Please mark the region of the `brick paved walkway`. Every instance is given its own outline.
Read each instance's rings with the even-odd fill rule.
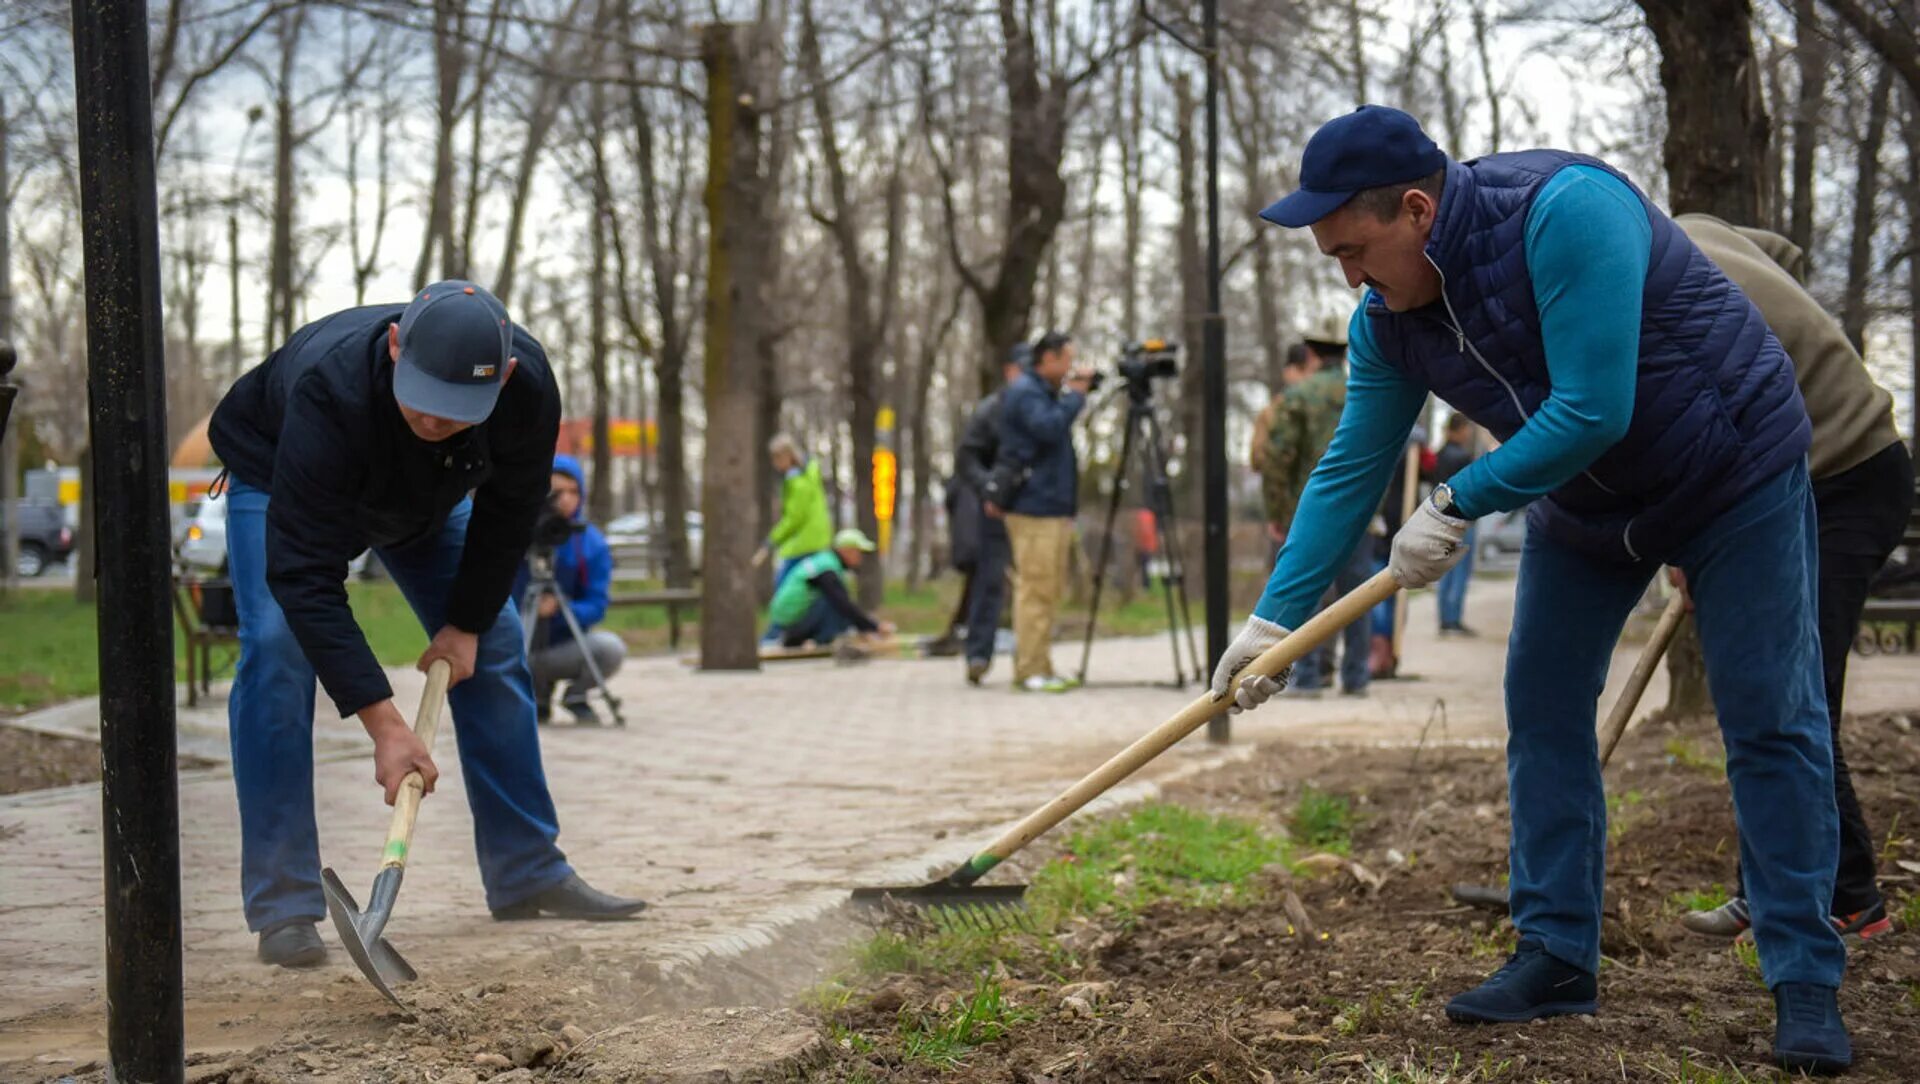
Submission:
[[[550,729],[543,745],[569,857],[594,884],[654,901],[643,921],[616,925],[492,924],[485,911],[471,852],[471,826],[450,736],[439,746],[442,786],[424,807],[392,936],[424,974],[452,983],[551,952],[558,933],[592,953],[615,950],[671,964],[763,939],[767,922],[833,903],[851,885],[955,860],[1183,704],[1197,692],[1100,683],[1165,679],[1171,672],[1164,637],[1097,644],[1089,688],[1064,696],[1014,695],[1004,684],[976,691],[961,683],[958,660],[887,661],[842,668],[827,662],[783,663],[755,675],[701,674],[664,657],[635,660],[615,679],[631,719],[626,730]],[[73,1049],[72,1019],[96,1012],[102,991],[98,790],[85,786],[0,801],[0,1066],[54,1048]],[[1450,740],[1500,737],[1499,683],[1511,582],[1478,581],[1471,614],[1487,636],[1473,641],[1435,639],[1431,595],[1415,600],[1407,654],[1420,679],[1375,685],[1372,698],[1295,701],[1236,720],[1235,749],[1280,736],[1402,743],[1417,739],[1436,699],[1446,700]],[[352,966],[335,946],[329,968],[304,975],[278,974],[255,963],[239,908],[237,813],[230,779],[217,769],[181,780],[190,1041],[210,1043],[224,1012],[242,1012],[249,997],[308,996]],[[323,855],[356,890],[369,883],[387,820],[356,725],[322,713],[317,791]],[[1911,662],[1874,660],[1856,667],[1850,689],[1862,711],[1912,698]],[[1149,779],[1202,768],[1231,753],[1194,737],[1142,774]],[[418,674],[394,679],[403,705],[418,699]],[[1632,646],[1615,659],[1615,682],[1631,667]],[[35,1022],[65,1016],[59,1040]],[[188,722],[217,727],[223,706]],[[1057,647],[1063,670],[1078,655]]]

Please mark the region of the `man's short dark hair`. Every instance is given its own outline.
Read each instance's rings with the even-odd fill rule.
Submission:
[[[1309,350],[1325,364],[1336,365],[1345,363],[1348,347],[1344,344],[1308,339],[1302,345]]]
[[[1284,356],[1283,367],[1299,367],[1304,365],[1306,361],[1308,348],[1304,342],[1295,342],[1288,347]]]
[[[1449,415],[1446,424],[1446,430],[1450,433],[1471,425],[1471,421],[1464,413],[1454,412]]]
[[[1036,341],[1033,348],[1034,360],[1038,360],[1043,356],[1051,352],[1059,350],[1073,341],[1072,335],[1058,331],[1048,331]]]
[[[1363,211],[1384,222],[1390,222],[1398,217],[1404,196],[1407,192],[1417,189],[1424,192],[1437,202],[1443,193],[1446,171],[1444,167],[1427,176],[1412,181],[1361,190],[1352,197],[1347,206]]]

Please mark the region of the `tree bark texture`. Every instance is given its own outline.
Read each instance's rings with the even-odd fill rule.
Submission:
[[[702,61],[707,75],[708,171],[705,200],[709,223],[704,372],[707,433],[705,444],[701,667],[710,670],[758,670],[757,599],[748,571],[758,539],[741,521],[756,504],[754,458],[760,452],[740,436],[754,433],[759,379],[757,336],[764,298],[762,256],[765,232],[761,218],[761,115],[743,45],[743,27],[714,23],[701,31]]]
[[[1674,213],[1705,212],[1739,225],[1762,225],[1766,194],[1765,160],[1771,131],[1761,94],[1759,69],[1751,39],[1751,9],[1748,0],[1637,0],[1660,49],[1660,80],[1665,91],[1668,127],[1663,152]]]
[[[1868,291],[1873,274],[1873,235],[1878,223],[1878,202],[1881,183],[1881,154],[1890,112],[1893,75],[1890,67],[1881,64],[1870,93],[1867,127],[1857,148],[1855,189],[1847,276],[1841,316],[1843,331],[1857,352],[1865,353],[1865,332],[1871,316]]]
[[[1796,51],[1799,85],[1792,139],[1792,183],[1789,237],[1805,254],[1812,252],[1815,159],[1818,146],[1820,114],[1826,84],[1830,50],[1826,29],[1820,25],[1817,0],[1795,0]]]

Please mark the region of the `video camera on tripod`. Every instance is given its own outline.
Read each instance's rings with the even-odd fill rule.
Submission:
[[[1178,374],[1179,344],[1157,338],[1124,344],[1115,371],[1132,398],[1139,399],[1150,397],[1153,379],[1174,379]],[[1099,390],[1107,374],[1095,373],[1089,388],[1090,393]]]
[[[530,544],[534,553],[550,555],[552,551],[585,529],[585,525],[560,512],[551,495],[535,521]]]
[[[1182,632],[1194,681],[1204,681],[1185,585],[1184,560],[1176,531],[1170,529],[1175,519],[1165,440],[1152,400],[1153,381],[1178,376],[1178,344],[1157,338],[1124,344],[1116,370],[1127,396],[1127,410],[1122,430],[1122,440],[1093,574],[1093,592],[1077,678],[1085,683],[1106,575],[1112,557],[1114,526],[1123,496],[1128,490],[1136,456],[1140,475],[1141,506],[1152,515],[1155,546],[1165,569],[1159,577],[1166,606],[1175,673],[1174,687],[1184,686],[1189,673],[1182,655]],[[1096,374],[1090,390],[1099,386],[1101,374]]]

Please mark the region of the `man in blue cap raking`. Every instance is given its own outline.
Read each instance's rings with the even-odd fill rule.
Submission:
[[[1838,846],[1831,752],[1815,614],[1815,519],[1806,463],[1811,430],[1789,359],[1749,299],[1622,174],[1593,157],[1542,149],[1452,162],[1405,112],[1368,105],[1320,127],[1303,152],[1300,189],[1261,213],[1285,228],[1310,227],[1320,251],[1339,261],[1348,286],[1369,288],[1351,319],[1347,403],[1330,447],[1313,471],[1263,597],[1213,675],[1214,695],[1228,696],[1233,674],[1306,618],[1369,521],[1430,391],[1493,433],[1502,445],[1438,486],[1394,538],[1389,570],[1405,590],[1433,584],[1463,556],[1462,538],[1475,518],[1531,503],[1505,678],[1511,823],[1510,900],[1519,949],[1483,984],[1452,999],[1446,1013],[1455,1022],[1496,1022],[1595,1012],[1607,827],[1595,732],[1595,705],[1623,623],[1662,563],[1682,568],[1689,583],[1725,746],[1755,940],[1778,1015],[1773,1055],[1785,1067],[1838,1072],[1852,1060],[1836,999],[1847,951],[1829,916]],[[1242,682],[1235,708],[1253,708],[1283,687],[1286,676]]]
[[[392,688],[350,611],[344,580],[352,558],[370,548],[394,579],[431,639],[418,667],[443,658],[452,668],[449,698],[488,905],[495,919],[627,917],[646,904],[600,892],[581,881],[556,845],[557,819],[542,768],[530,677],[516,605],[507,596],[547,492],[562,404],[543,349],[485,288],[457,280],[431,284],[407,302],[350,309],[309,324],[234,384],[213,413],[208,435],[227,472],[229,566],[239,617],[241,655],[228,706],[234,771],[241,815],[243,906],[263,962],[312,967],[326,958],[315,924],[325,913],[314,811],[312,733],[316,678],[343,715],[356,715],[373,741],[375,776],[391,805],[404,777],[418,769],[431,793],[438,771],[393,699]]]

